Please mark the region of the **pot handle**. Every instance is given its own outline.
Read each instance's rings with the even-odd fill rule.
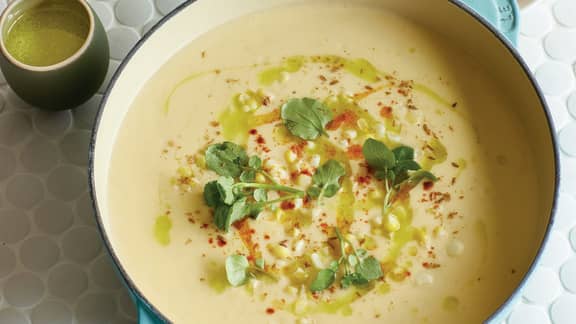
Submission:
[[[519,8],[517,0],[458,0],[466,5],[480,15],[490,23],[508,39],[513,45],[517,44],[519,25]]]
[[[166,322],[162,320],[155,314],[151,311],[150,310],[148,306],[139,301],[138,303],[137,301],[138,313],[138,324],[167,324]]]

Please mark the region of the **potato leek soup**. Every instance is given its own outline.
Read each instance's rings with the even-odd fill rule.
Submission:
[[[120,130],[112,162],[109,193],[113,242],[121,262],[142,294],[171,321],[178,323],[288,323],[477,323],[486,318],[510,295],[530,264],[535,247],[525,245],[536,232],[538,207],[537,184],[530,147],[525,143],[522,126],[507,107],[512,104],[483,66],[441,37],[381,9],[333,2],[281,7],[246,16],[207,32],[174,55],[142,89]]]

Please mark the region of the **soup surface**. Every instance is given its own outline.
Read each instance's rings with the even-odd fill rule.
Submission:
[[[211,30],[178,52],[139,93],[119,133],[110,171],[109,195],[113,244],[125,269],[146,297],[174,323],[227,323],[240,320],[251,323],[479,323],[493,313],[518,284],[533,257],[539,209],[536,174],[522,128],[507,107],[512,104],[483,67],[440,36],[381,9],[332,2],[276,8],[247,16]]]

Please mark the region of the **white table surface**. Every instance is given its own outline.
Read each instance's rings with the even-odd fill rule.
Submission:
[[[135,323],[135,310],[125,290],[116,276],[102,246],[94,221],[87,185],[87,152],[91,126],[103,91],[77,110],[50,114],[36,110],[20,100],[0,78],[0,324],[106,324]],[[542,261],[508,320],[508,324],[576,324],[576,4],[576,0],[541,0],[523,11],[519,49],[540,83],[552,110],[562,152],[562,182],[557,223]],[[107,81],[129,50],[146,30],[183,0],[89,0],[100,17],[109,34],[112,58]],[[6,0],[0,0],[0,9],[4,7]]]

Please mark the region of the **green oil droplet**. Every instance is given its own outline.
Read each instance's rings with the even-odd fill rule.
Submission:
[[[444,310],[449,311],[456,311],[458,308],[460,303],[459,299],[453,296],[449,296],[445,298],[444,299],[442,305]]]
[[[170,231],[173,225],[171,220],[168,215],[157,216],[155,223],[154,230],[155,237],[158,243],[164,246],[170,245]]]

